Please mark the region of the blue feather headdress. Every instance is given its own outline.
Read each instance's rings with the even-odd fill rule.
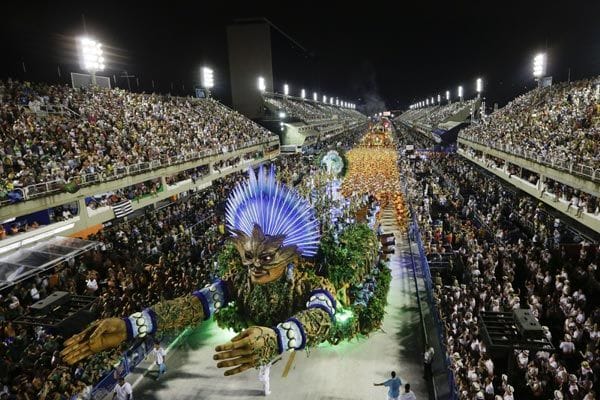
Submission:
[[[256,176],[251,167],[249,171],[249,179],[236,185],[228,198],[226,206],[226,217],[227,227],[231,230],[239,230],[251,237],[255,223],[259,225],[265,235],[275,236],[280,235],[285,236],[283,246],[295,245],[302,256],[309,257],[316,255],[319,242],[319,223],[310,204],[296,192],[276,180],[274,167],[272,165],[268,173],[262,165]]]

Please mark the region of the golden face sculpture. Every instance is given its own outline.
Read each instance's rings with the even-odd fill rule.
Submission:
[[[241,257],[243,265],[248,267],[249,275],[252,283],[261,284],[272,282],[280,278],[284,273],[288,264],[294,260],[299,254],[296,245],[282,246],[285,236],[281,235],[277,236],[265,235],[259,225],[255,224],[251,236],[249,236],[243,232],[238,230],[233,230],[235,236],[231,239],[239,253]]]

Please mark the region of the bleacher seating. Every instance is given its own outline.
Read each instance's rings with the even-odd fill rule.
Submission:
[[[136,171],[135,166],[151,163],[156,166],[171,163],[212,152],[224,152],[253,143],[263,143],[273,134],[236,112],[211,99],[198,99],[150,94],[138,94],[119,89],[75,89],[65,86],[56,86],[8,80],[0,83],[0,195],[14,202],[23,200],[25,188],[29,188],[31,193],[50,182],[53,189],[62,190],[67,182],[81,182],[89,175],[113,176],[119,172]]]
[[[600,78],[596,78],[567,83],[560,83],[548,87],[535,89],[518,97],[499,110],[483,119],[482,123],[475,124],[461,132],[459,137],[470,140],[511,153],[533,159],[543,163],[554,163],[561,162],[573,165],[583,165],[592,170],[600,169],[600,102],[598,90]]]

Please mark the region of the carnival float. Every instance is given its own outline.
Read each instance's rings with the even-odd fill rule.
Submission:
[[[271,362],[282,353],[312,348],[324,342],[334,344],[368,335],[381,328],[392,274],[385,263],[376,229],[379,210],[393,205],[398,213],[404,215],[394,148],[389,131],[373,130],[367,134],[362,144],[346,154],[340,150],[330,150],[317,161],[321,169],[294,188],[279,182],[274,167],[248,171],[248,179],[238,184],[229,196],[226,206],[226,220],[231,239],[223,248],[218,259],[219,280],[186,296],[160,302],[124,318],[110,318],[96,321],[89,328],[67,340],[62,355],[66,362],[73,364],[95,353],[117,346],[125,341],[198,325],[213,317],[220,327],[234,330],[237,334],[232,340],[216,347],[214,357],[219,368],[229,368],[224,375],[233,375]]]

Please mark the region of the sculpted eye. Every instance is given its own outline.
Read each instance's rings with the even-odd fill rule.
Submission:
[[[253,257],[252,253],[248,251],[246,251],[245,254],[245,258],[248,259],[252,259]]]
[[[261,259],[262,259],[263,262],[271,262],[273,260],[273,256],[269,254],[267,255],[263,255]]]

